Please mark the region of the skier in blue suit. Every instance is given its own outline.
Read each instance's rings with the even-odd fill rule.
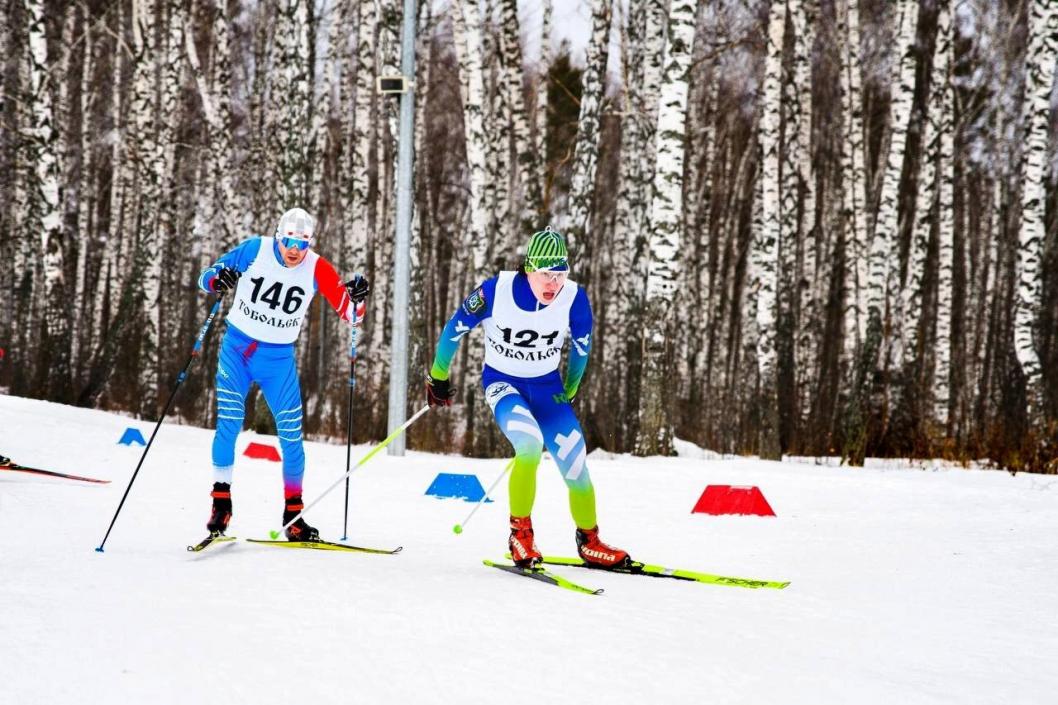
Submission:
[[[272,412],[283,456],[284,500],[283,524],[290,522],[303,508],[302,489],[305,462],[302,441],[302,399],[293,346],[316,291],[325,297],[342,320],[354,325],[363,315],[364,302],[370,291],[368,280],[360,275],[343,284],[331,263],[313,251],[315,220],[305,211],[297,207],[282,214],[273,237],[252,237],[225,254],[199,276],[199,288],[212,294],[233,291],[233,302],[226,318],[227,330],[221,346],[217,372],[217,426],[212,449],[213,472],[212,513],[206,528],[213,534],[221,534],[226,530],[232,514],[231,488],[236,438],[242,427],[245,413],[244,401],[252,383],[257,382]],[[285,530],[288,540],[311,541],[320,539],[317,530],[299,518]]]
[[[601,567],[616,567],[630,562],[627,552],[604,544],[598,537],[595,494],[586,463],[587,449],[582,429],[571,405],[583,378],[591,347],[592,313],[586,290],[567,279],[569,271],[567,247],[562,236],[549,227],[530,237],[522,272],[502,272],[484,282],[468,296],[441,333],[427,385],[427,398],[431,406],[451,405],[450,367],[461,339],[479,324],[484,327],[486,351],[482,379],[485,396],[498,424],[516,451],[515,462],[509,483],[510,513],[509,547],[515,564],[529,568],[539,563],[542,556],[535,543],[531,519],[536,489],[536,472],[545,446],[554,458],[568,487],[571,513],[577,528],[575,538],[581,559]],[[567,333],[572,337],[572,347],[564,381],[559,371],[561,352]]]

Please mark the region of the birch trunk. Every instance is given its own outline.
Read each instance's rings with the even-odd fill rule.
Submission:
[[[143,45],[155,48],[145,68],[161,80],[156,89],[148,91],[140,105],[146,111],[141,124],[147,134],[144,160],[140,174],[142,186],[138,217],[142,235],[137,259],[146,265],[142,270],[142,317],[139,386],[142,396],[141,413],[151,419],[157,414],[161,395],[161,348],[163,314],[162,279],[167,240],[173,227],[174,192],[171,186],[175,167],[175,122],[177,118],[182,63],[181,59],[184,52],[182,2],[168,0],[153,6],[155,33]],[[160,62],[156,74],[152,70],[156,61]]]
[[[377,0],[358,0],[355,101],[353,111],[352,129],[347,147],[348,160],[347,165],[348,177],[352,183],[346,214],[351,223],[350,234],[350,261],[359,262],[365,259],[369,235],[369,167],[371,143],[371,128],[374,103],[374,78],[377,70],[375,64],[376,28],[379,18]]]
[[[866,304],[865,299],[868,225],[867,216],[867,186],[864,143],[862,74],[860,55],[859,0],[846,0],[838,19],[844,24],[839,24],[838,33],[846,38],[843,52],[844,60],[841,69],[842,108],[844,117],[844,137],[841,143],[842,187],[842,226],[844,230],[845,253],[844,355],[846,359],[845,367],[851,368],[866,335]]]
[[[71,390],[70,332],[64,271],[68,244],[64,236],[61,213],[60,172],[56,119],[57,111],[53,101],[53,88],[48,54],[43,0],[27,0],[26,9],[29,62],[28,91],[32,102],[28,144],[30,160],[34,167],[28,195],[28,222],[40,239],[40,251],[43,255],[44,301],[40,352],[44,357],[41,370],[45,381],[44,387],[51,398],[66,399]]]
[[[157,227],[153,209],[161,200],[162,148],[157,120],[159,115],[157,78],[164,69],[164,43],[160,48],[159,35],[164,39],[164,0],[140,0],[133,3],[133,24],[136,59],[129,106],[131,126],[125,154],[135,165],[127,207],[128,223],[136,241],[132,266],[144,265],[138,271],[129,273],[135,288],[139,307],[138,316],[143,332],[139,339],[138,384],[142,393],[138,413],[151,419],[157,409],[157,356],[158,334],[151,308],[157,301],[159,267],[156,247]]]
[[[549,72],[552,60],[551,42],[553,5],[552,0],[542,0],[542,11],[540,56],[538,72],[534,113],[534,151],[539,157],[537,172],[534,178],[543,191],[547,178],[547,169],[546,150],[548,115]],[[549,204],[545,202],[541,204],[543,212],[547,213]],[[549,197],[548,192],[541,195],[546,201]]]
[[[609,295],[616,303],[609,330],[613,333],[602,338],[605,359],[612,360],[619,376],[615,389],[615,405],[618,409],[620,446],[626,449],[634,438],[638,424],[640,351],[639,339],[624,332],[642,327],[643,294],[646,286],[645,221],[649,216],[650,191],[655,159],[654,140],[658,102],[657,94],[664,48],[665,6],[661,0],[652,0],[631,6],[626,32],[624,51],[623,111],[618,193],[613,238],[615,276],[611,277]]]
[[[898,250],[896,246],[898,193],[900,173],[905,153],[906,136],[914,87],[914,57],[911,51],[918,10],[917,5],[910,0],[898,0],[894,5],[898,27],[895,39],[894,56],[899,57],[893,83],[890,115],[889,142],[878,213],[871,242],[867,287],[867,331],[859,354],[853,389],[850,395],[850,407],[845,416],[845,444],[843,455],[851,465],[863,465],[869,430],[871,389],[877,369],[885,364],[887,351],[884,323],[886,301],[892,273],[896,268]],[[894,351],[894,359],[901,359],[902,348]],[[894,313],[895,322],[901,320],[900,311]],[[900,297],[896,296],[892,301],[899,308]]]
[[[767,53],[760,106],[761,116],[758,137],[762,168],[760,172],[761,226],[756,232],[751,248],[751,275],[748,279],[748,286],[756,292],[755,322],[757,329],[756,359],[758,367],[760,391],[759,397],[760,413],[758,441],[758,453],[764,459],[781,459],[781,451],[779,439],[777,333],[778,288],[780,273],[780,250],[790,246],[783,239],[791,234],[784,231],[783,204],[780,197],[781,175],[780,130],[781,126],[783,49],[786,23],[786,0],[774,0],[769,12]],[[795,204],[786,204],[795,210]]]
[[[274,61],[268,113],[266,120],[270,154],[280,183],[276,209],[269,221],[277,219],[282,210],[294,207],[310,208],[312,159],[310,146],[314,143],[311,103],[314,99],[312,80],[313,68],[309,63],[309,0],[280,0],[274,35]]]
[[[674,441],[670,395],[672,352],[669,346],[672,304],[679,273],[679,255],[682,239],[682,203],[685,121],[689,71],[695,31],[695,4],[689,0],[673,0],[670,7],[663,75],[659,100],[656,147],[657,161],[654,173],[654,192],[651,208],[649,253],[650,261],[647,283],[647,316],[655,323],[645,342],[643,386],[639,407],[639,428],[636,447],[637,455],[672,455]]]
[[[0,248],[7,252],[13,252],[16,256],[0,259],[0,276],[4,281],[15,282],[22,241],[26,236],[18,235],[15,225],[22,212],[22,200],[16,166],[20,160],[18,155],[21,139],[20,121],[18,117],[18,102],[15,98],[21,90],[18,67],[21,63],[22,53],[18,39],[26,34],[21,29],[22,18],[16,15],[22,9],[17,3],[7,18],[11,26],[0,26],[0,106],[0,120],[5,127],[0,132],[0,201],[9,204],[8,208],[0,210]],[[13,305],[0,306],[0,334],[7,340],[15,340],[13,329],[18,302]]]
[[[206,167],[210,186],[203,206],[200,230],[195,237],[206,242],[205,251],[211,253],[228,249],[235,245],[242,232],[242,219],[234,185],[235,174],[233,135],[234,128],[231,101],[231,44],[225,0],[205,0],[206,13],[210,20],[213,47],[208,75],[204,70],[192,32],[185,32],[185,45],[188,64],[202,103],[202,109],[208,128],[209,155]]]
[[[72,294],[67,313],[70,317],[70,356],[71,379],[75,384],[79,376],[82,334],[85,328],[85,288],[92,229],[91,214],[93,203],[91,192],[90,158],[93,140],[89,132],[89,117],[96,34],[90,24],[91,19],[87,6],[70,11],[71,33],[67,47],[66,73],[70,84],[69,90],[76,92],[64,99],[67,115],[65,128],[68,135],[68,154],[67,183],[71,185],[66,197],[66,224],[68,235],[74,246]]]
[[[820,239],[815,220],[816,203],[815,196],[816,189],[813,154],[813,56],[819,9],[817,0],[802,0],[791,6],[794,34],[794,83],[796,87],[798,126],[796,165],[790,159],[788,163],[790,170],[797,169],[799,176],[798,184],[802,200],[800,206],[799,241],[800,259],[798,269],[797,287],[800,291],[796,332],[795,368],[797,377],[797,391],[800,400],[799,411],[802,418],[807,418],[812,406],[813,395],[817,387],[818,365],[816,360],[818,352],[818,342],[825,300],[815,282],[827,279],[818,270]]]
[[[934,418],[946,428],[946,435],[952,435],[951,417],[952,401],[951,395],[952,323],[952,293],[954,258],[953,246],[954,224],[953,193],[955,177],[953,148],[955,103],[953,81],[953,38],[950,0],[941,0],[938,15],[937,44],[934,59],[935,66],[940,63],[939,73],[935,68],[933,76],[937,76],[940,101],[936,130],[939,138],[937,172],[939,194],[937,208],[938,246],[938,266],[935,355],[932,390]]]
[[[893,4],[898,25],[894,43],[897,70],[892,83],[889,131],[889,144],[881,187],[879,206],[870,251],[868,291],[868,312],[871,319],[876,315],[879,328],[885,315],[886,300],[893,286],[892,276],[898,270],[899,192],[901,172],[906,156],[907,132],[911,116],[916,64],[913,49],[919,7],[913,0],[898,0]],[[892,344],[892,360],[899,361],[903,359],[903,304],[900,295],[893,295],[892,300],[892,339],[882,331],[882,359],[875,361],[878,366],[885,366],[889,351],[886,344]]]
[[[109,228],[99,234],[100,245],[104,250],[93,298],[92,317],[92,342],[95,348],[95,366],[98,367],[107,325],[106,314],[108,310],[112,280],[119,278],[121,251],[124,239],[120,237],[125,199],[131,179],[129,175],[134,168],[129,159],[123,159],[129,136],[124,128],[124,109],[123,92],[119,90],[114,92],[110,113],[111,130],[120,136],[111,142],[109,161],[113,166],[113,176],[110,187],[110,211],[107,220]],[[122,69],[129,60],[128,54],[118,49],[123,47],[123,42],[118,39],[124,31],[125,17],[120,3],[115,10],[114,25],[110,28],[115,38],[111,82],[115,86],[121,86]]]
[[[1042,369],[1036,342],[1036,327],[1041,304],[1042,280],[1041,262],[1045,235],[1046,209],[1050,156],[1048,141],[1051,113],[1050,99],[1058,56],[1058,4],[1045,0],[1034,0],[1029,15],[1029,41],[1025,64],[1027,68],[1023,116],[1025,153],[1022,169],[1021,227],[1019,232],[1017,256],[1017,296],[1014,327],[1014,350],[1025,379],[1028,417],[1033,426],[1039,426],[1044,420],[1046,398],[1044,393]]]
[[[485,48],[484,72],[489,81],[486,121],[488,139],[486,158],[489,176],[486,197],[491,211],[490,230],[494,236],[490,238],[487,258],[490,268],[502,268],[502,259],[509,244],[514,244],[511,237],[512,223],[512,190],[517,179],[518,167],[511,159],[511,148],[512,122],[510,97],[506,88],[506,70],[504,66],[504,34],[491,31],[485,32],[483,27],[483,37]],[[487,0],[485,17],[491,19],[495,13],[495,3],[502,0]]]
[[[582,81],[582,91],[569,204],[570,224],[566,233],[571,248],[575,250],[582,241],[587,242],[590,236],[591,214],[594,202],[596,168],[599,154],[600,114],[605,87],[605,75],[607,62],[611,19],[610,0],[592,0],[592,34],[588,44],[586,66]]]
[[[488,137],[485,130],[483,109],[486,101],[484,68],[482,52],[482,29],[480,8],[476,0],[463,0],[452,5],[454,43],[459,65],[463,103],[463,123],[466,148],[466,168],[469,184],[468,207],[470,232],[479,235],[470,239],[470,263],[477,281],[485,277],[489,238],[483,235],[488,232],[487,159]]]
[[[503,89],[509,102],[512,131],[516,155],[518,180],[522,197],[519,201],[523,204],[520,215],[522,230],[535,227],[541,204],[541,187],[534,177],[538,173],[537,158],[530,139],[529,122],[523,89],[524,81],[524,69],[518,17],[517,0],[502,0],[502,57],[504,81]]]

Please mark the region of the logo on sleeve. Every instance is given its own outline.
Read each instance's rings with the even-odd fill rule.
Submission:
[[[484,310],[486,304],[483,286],[468,296],[463,305],[464,311],[469,315],[477,314]]]

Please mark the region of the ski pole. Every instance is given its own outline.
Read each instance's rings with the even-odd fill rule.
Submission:
[[[355,470],[365,464],[379,452],[384,449],[394,440],[404,432],[409,426],[430,409],[430,405],[425,405],[401,426],[396,429],[385,439],[372,449],[341,477],[339,478],[311,503],[307,505],[296,515],[277,530],[270,531],[271,539],[277,539],[281,533],[294,523],[320,501],[344,480],[348,478]]]
[[[104,552],[104,546],[126,500],[133,484],[151,447],[157,433],[163,421],[169,410],[176,393],[187,376],[188,371],[191,365],[200,352],[205,338],[212,324],[220,309],[222,298],[217,296],[205,322],[200,329],[191,353],[187,362],[176,378],[176,383],[167,400],[161,416],[156,424],[108,528],[103,540],[95,550],[100,553]]]
[[[349,387],[347,413],[347,448],[343,532],[341,540],[347,540],[348,511],[349,507],[349,492],[351,468],[352,423],[353,403],[353,396],[355,384],[355,364],[357,356],[357,347],[359,328],[359,320],[352,326],[350,350],[350,368],[348,386]]]
[[[507,464],[502,472],[492,484],[481,499],[474,506],[463,522],[453,526],[453,532],[456,534],[461,534],[465,525],[469,522],[478,509],[487,501],[489,496],[507,473],[513,466],[516,460],[512,458]]]

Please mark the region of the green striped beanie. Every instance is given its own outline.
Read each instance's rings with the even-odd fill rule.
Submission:
[[[531,237],[526,248],[525,269],[526,273],[540,270],[547,271],[568,271],[568,254],[565,241],[562,235],[553,230],[549,224],[544,230],[534,233]]]

